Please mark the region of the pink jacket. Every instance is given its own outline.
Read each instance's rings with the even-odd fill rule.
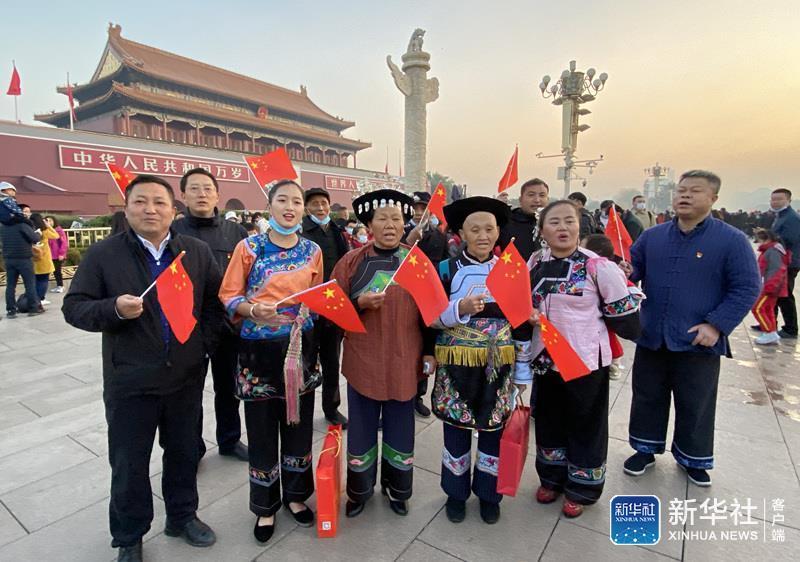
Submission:
[[[53,260],[62,260],[66,259],[69,247],[69,243],[66,235],[64,231],[59,225],[54,228],[59,235],[59,239],[52,239],[48,241],[49,243],[51,254]]]

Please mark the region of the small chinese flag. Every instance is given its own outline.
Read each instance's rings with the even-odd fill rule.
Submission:
[[[533,310],[532,306],[530,276],[526,263],[516,248],[512,240],[503,251],[487,277],[486,286],[511,325],[515,328],[529,319]]]
[[[332,321],[346,331],[364,333],[366,330],[350,300],[335,280],[333,280],[296,295],[297,300],[305,304],[308,308]]]
[[[77,116],[76,116],[74,99],[73,92],[72,84],[68,82],[67,85],[67,90],[66,94],[67,96],[71,114],[73,121],[77,121]]]
[[[125,192],[127,187],[137,176],[123,167],[107,162],[106,161],[106,166],[123,198],[125,200]]]
[[[415,301],[426,325],[429,326],[436,320],[449,304],[449,300],[439,278],[436,268],[429,259],[415,244],[395,273],[394,281],[411,294]]]
[[[14,64],[11,79],[7,92],[7,95],[12,96],[20,96],[22,92],[21,89],[21,80],[18,71]]]
[[[285,149],[280,148],[274,151],[266,153],[260,156],[246,156],[245,160],[249,168],[259,185],[262,189],[271,182],[278,180],[287,179],[292,180],[297,178],[297,174]]]
[[[518,146],[517,146],[508,164],[504,174],[498,185],[498,194],[511,187],[518,181]]]
[[[608,212],[608,222],[605,231],[606,236],[610,239],[614,248],[614,254],[626,261],[630,261],[630,248],[632,244],[632,240],[627,229],[622,222],[616,210],[615,205],[612,204]]]
[[[182,344],[188,340],[197,322],[193,315],[194,297],[193,284],[180,261],[186,252],[182,251],[173,261],[159,276],[156,281],[157,296],[159,304],[165,316],[176,339]]]
[[[590,373],[589,369],[568,342],[547,318],[542,313],[540,320],[541,337],[546,349],[556,366],[564,381],[567,382],[586,375]]]
[[[427,207],[428,213],[435,215],[439,220],[441,225],[445,227],[447,223],[443,210],[443,208],[446,204],[447,197],[445,187],[440,182],[434,191]]]

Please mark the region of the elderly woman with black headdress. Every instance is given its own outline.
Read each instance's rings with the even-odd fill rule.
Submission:
[[[381,487],[393,511],[399,515],[408,514],[407,500],[411,497],[414,444],[414,403],[419,375],[432,373],[435,367],[433,331],[426,330],[412,296],[390,281],[410,249],[401,242],[405,222],[411,218],[412,201],[409,196],[394,190],[382,189],[362,195],[353,201],[356,217],[370,229],[374,241],[346,254],[337,264],[331,275],[351,298],[366,329],[366,333],[345,333],[342,372],[348,382],[348,388],[347,493],[346,516],[354,517],[361,513],[375,486],[378,470],[377,461],[381,459]],[[378,424],[382,417],[382,447],[378,448]]]
[[[440,262],[439,273],[451,303],[434,326],[443,328],[437,339],[436,354],[438,365],[432,399],[433,413],[444,422],[444,446],[442,452],[441,486],[447,495],[446,515],[454,524],[464,520],[466,503],[471,489],[480,500],[480,514],[485,523],[492,524],[499,520],[501,495],[496,492],[499,448],[503,427],[513,408],[513,373],[515,361],[515,349],[511,326],[487,289],[486,279],[498,258],[492,253],[501,228],[509,219],[509,207],[501,201],[486,197],[472,197],[456,201],[445,207],[444,212],[449,226],[467,245],[456,257]],[[474,429],[479,432],[476,462],[472,471],[471,440]]]

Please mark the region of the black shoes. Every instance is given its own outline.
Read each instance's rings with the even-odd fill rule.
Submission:
[[[220,455],[234,458],[240,461],[249,462],[249,458],[248,449],[243,443],[237,442],[232,448],[226,449],[220,449],[219,452]]]
[[[483,521],[488,524],[496,524],[500,517],[500,511],[499,504],[493,503],[488,502],[480,499],[480,515]]]
[[[17,318],[17,314],[18,314],[16,310],[12,310],[14,311],[7,311],[7,318],[9,319],[13,319]]]
[[[346,510],[345,508],[346,517],[353,518],[359,515],[363,510],[366,504],[362,502],[355,502],[348,499],[346,502]]]
[[[314,524],[314,513],[311,509],[304,505],[304,509],[298,512],[295,512],[291,510],[289,502],[284,502],[283,504],[285,508],[289,511],[297,523],[299,525],[303,527],[312,527]]]
[[[329,415],[325,413],[325,419],[332,425],[341,425],[342,430],[346,430],[348,426],[348,419],[337,410]]]
[[[449,521],[453,523],[459,523],[464,521],[466,514],[466,502],[461,500],[457,500],[453,498],[449,497],[445,505],[446,515]]]
[[[799,338],[797,333],[790,333],[785,330],[786,329],[782,329],[778,331],[778,335],[783,339],[795,339]]]
[[[763,330],[760,325],[761,324],[757,324],[755,325],[751,325],[750,328],[751,329],[758,332],[762,332]]]
[[[195,517],[194,519],[190,521],[181,529],[172,528],[168,524],[165,528],[165,535],[172,537],[182,537],[189,545],[199,547],[211,547],[216,541],[216,536],[213,530],[207,525]]]
[[[259,526],[260,517],[257,517],[253,533],[256,540],[261,543],[265,543],[269,541],[272,536],[273,536],[275,528],[275,520],[273,517],[273,523],[269,525],[265,525]]]
[[[118,553],[117,562],[143,562],[142,551],[142,542],[140,541],[134,545],[122,547],[118,548]]]
[[[389,501],[390,508],[397,514],[401,516],[406,516],[408,513],[408,509],[407,502],[403,500],[396,500],[392,498],[391,494],[388,489],[384,486],[382,486],[382,493],[386,496]]]
[[[710,487],[712,482],[711,478],[706,470],[686,467],[679,464],[680,468],[687,472],[688,479],[697,486],[702,487]]]
[[[646,469],[655,465],[655,455],[641,452],[637,452],[625,461],[623,470],[627,474],[633,476],[639,476],[645,473]]]
[[[27,315],[30,316],[36,316],[45,312],[44,306],[40,305],[39,306],[39,307],[28,312]]]
[[[414,404],[414,408],[417,414],[421,416],[426,418],[431,415],[431,410],[424,403],[422,397],[417,397]]]

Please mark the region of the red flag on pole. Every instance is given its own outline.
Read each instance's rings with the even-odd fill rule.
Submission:
[[[186,254],[183,250],[173,261],[156,279],[157,299],[175,337],[181,344],[185,343],[189,338],[197,322],[193,315],[194,297],[193,284],[182,264],[181,259]]]
[[[285,149],[279,147],[277,150],[266,153],[260,156],[245,156],[245,160],[249,168],[258,184],[262,189],[268,184],[274,181],[284,179],[293,180],[297,178],[297,174]]]
[[[136,175],[124,168],[115,164],[106,162],[106,166],[124,200],[125,197],[125,190],[132,180],[135,179]]]
[[[345,330],[351,332],[365,333],[366,330],[349,298],[335,280],[327,282],[295,295],[297,299],[313,311],[327,318]]]
[[[14,64],[11,79],[7,92],[7,95],[12,96],[20,96],[22,92],[21,89],[21,80],[18,71]]]
[[[72,84],[68,82],[67,85],[67,90],[66,94],[68,98],[69,108],[70,106],[71,117],[73,121],[77,121],[77,118],[75,110],[75,105],[74,101]]]
[[[560,333],[550,321],[542,313],[540,320],[541,337],[546,349],[556,366],[564,381],[567,382],[586,375],[591,372],[566,339]]]
[[[446,204],[447,197],[445,188],[442,183],[439,183],[433,193],[427,207],[428,213],[435,215],[439,220],[441,224],[444,228],[447,224],[443,210],[443,208]]]
[[[411,294],[415,301],[426,325],[431,325],[436,320],[449,304],[449,300],[439,278],[436,268],[425,254],[415,244],[410,251],[394,275],[394,280],[402,287]]]
[[[503,251],[487,277],[486,286],[511,325],[515,328],[529,319],[533,310],[531,295],[530,277],[526,262],[516,248],[512,240]]]
[[[498,185],[498,194],[511,187],[518,181],[518,146],[517,146],[508,164],[503,176]]]
[[[626,261],[630,261],[630,248],[632,245],[632,240],[627,229],[622,222],[616,210],[615,205],[612,204],[608,211],[608,222],[605,231],[606,236],[610,239],[614,248],[614,254]]]

